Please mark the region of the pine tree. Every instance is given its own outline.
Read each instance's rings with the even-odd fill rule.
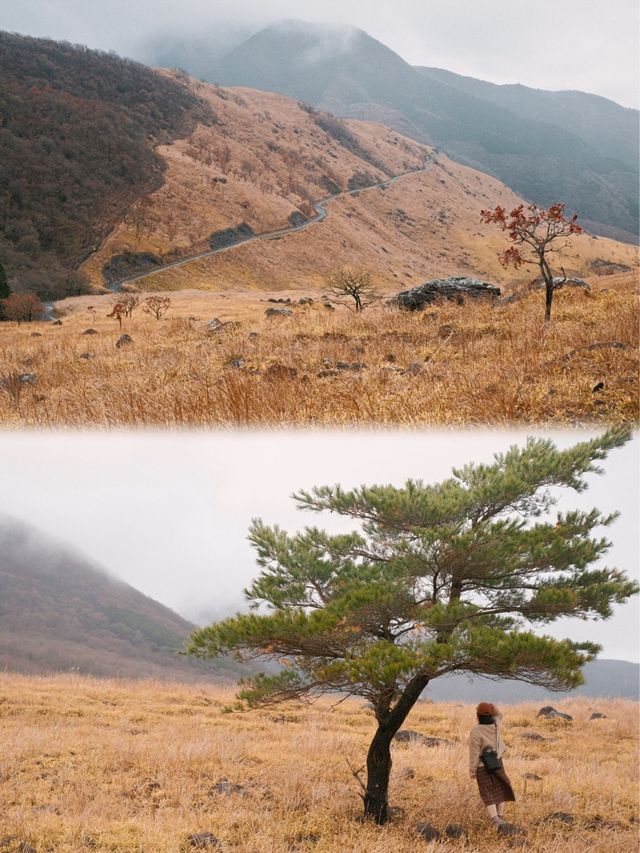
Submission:
[[[316,488],[293,495],[300,508],[312,512],[332,511],[360,523],[356,533],[332,535],[313,526],[293,535],[254,519],[249,536],[262,572],[245,593],[253,612],[236,616],[193,632],[186,651],[205,658],[233,652],[240,660],[278,661],[282,670],[275,675],[261,674],[242,683],[238,707],[253,707],[294,698],[332,692],[366,697],[378,724],[368,752],[365,812],[379,823],[386,822],[391,742],[429,681],[452,671],[525,681],[552,690],[567,690],[582,683],[581,667],[600,651],[596,644],[554,639],[531,630],[561,617],[607,619],[614,603],[624,603],[639,587],[620,570],[592,566],[610,548],[608,540],[591,535],[596,528],[609,525],[618,515],[603,516],[598,510],[558,512],[552,486],[584,492],[586,474],[602,471],[595,463],[629,439],[630,432],[616,429],[561,451],[549,439],[529,438],[523,448],[515,446],[495,456],[493,464],[467,464],[438,485],[410,479],[403,488],[374,486],[345,491],[339,486]]]
[[[0,300],[6,299],[10,295],[11,291],[8,282],[5,269],[1,261],[0,263]]]

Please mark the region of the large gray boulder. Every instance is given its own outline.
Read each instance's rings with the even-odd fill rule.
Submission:
[[[454,276],[444,279],[434,279],[405,291],[399,293],[388,302],[406,310],[421,310],[426,306],[442,299],[453,300],[463,303],[466,298],[484,298],[492,300],[500,296],[500,288],[490,283],[464,276]]]

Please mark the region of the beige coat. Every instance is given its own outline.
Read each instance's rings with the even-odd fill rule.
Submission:
[[[497,727],[493,724],[478,724],[470,731],[469,746],[469,771],[471,775],[475,775],[476,771],[482,764],[480,756],[485,746],[495,750],[500,758],[507,748],[501,736],[499,726]]]

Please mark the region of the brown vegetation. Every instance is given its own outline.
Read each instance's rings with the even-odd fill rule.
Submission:
[[[77,297],[57,304],[64,325],[38,324],[42,337],[31,338],[31,328],[0,324],[0,361],[6,374],[33,373],[37,380],[24,387],[19,404],[0,389],[0,421],[8,426],[107,425],[448,424],[505,423],[576,424],[635,421],[638,415],[638,315],[635,274],[591,278],[592,290],[562,288],[557,294],[554,323],[543,324],[543,294],[533,291],[514,303],[493,307],[487,304],[442,304],[418,314],[376,306],[356,316],[345,308],[327,310],[317,292],[312,305],[297,305],[295,292],[282,292],[292,316],[264,317],[269,303],[254,292],[237,294],[196,292],[172,294],[172,314],[157,322],[139,312],[122,323],[134,344],[119,351],[113,347],[119,332],[98,306],[109,304],[109,297]],[[221,329],[206,328],[213,316],[222,320]],[[85,337],[88,326],[98,333]],[[98,307],[97,320],[88,310]]]
[[[12,293],[5,299],[0,302],[0,317],[9,321],[14,321],[19,324],[23,322],[30,322],[43,314],[44,307],[38,297],[31,293]]]
[[[164,165],[153,148],[192,131],[196,120],[210,121],[210,113],[193,93],[178,82],[131,61],[70,44],[0,32],[0,112],[3,121],[0,136],[0,252],[13,289],[36,291],[45,297],[86,291],[86,282],[76,269],[139,197],[161,185]]]
[[[405,288],[436,276],[469,273],[500,284],[509,280],[497,257],[504,241],[492,227],[479,221],[481,209],[502,205],[511,210],[522,200],[497,180],[460,164],[379,124],[360,121],[320,121],[297,102],[280,95],[246,89],[225,89],[191,80],[189,85],[216,115],[216,125],[199,125],[190,136],[156,149],[165,162],[164,185],[133,207],[82,268],[96,288],[102,287],[105,267],[113,281],[161,263],[209,249],[213,235],[231,228],[250,227],[254,234],[289,226],[293,217],[310,216],[310,200],[382,181],[389,176],[428,166],[428,171],[409,176],[383,189],[368,190],[330,202],[327,219],[303,232],[275,240],[256,242],[149,277],[138,284],[147,290],[216,289],[261,289],[320,288],[332,270],[343,265],[371,269],[375,286]],[[636,261],[635,247],[585,235],[575,242],[564,266],[571,275],[587,275],[590,263],[600,257],[629,266]],[[112,270],[114,257],[122,262]]]
[[[415,853],[416,849],[485,851],[508,849],[508,840],[497,840],[467,771],[467,736],[475,720],[471,706],[419,703],[410,716],[411,729],[452,742],[432,749],[421,744],[395,745],[391,787],[391,802],[402,809],[384,829],[358,822],[361,806],[359,789],[349,770],[361,766],[373,725],[367,711],[355,699],[337,706],[329,699],[314,704],[238,714],[223,713],[233,694],[220,688],[144,682],[97,681],[73,676],[38,678],[3,675],[0,704],[2,756],[0,836],[28,843],[43,853],[79,853],[88,849],[99,851],[173,853],[186,849],[188,835],[208,832],[220,839],[222,850],[249,853],[312,851],[319,853]],[[524,828],[530,853],[631,853],[637,849],[637,702],[573,699],[556,706],[574,716],[574,723],[535,719],[539,705],[528,703],[505,708],[504,734],[509,750],[505,760],[518,798],[506,815]],[[468,838],[424,844],[414,829],[423,820],[443,831],[448,823],[461,824]],[[544,819],[555,811],[571,814],[573,824]],[[593,710],[606,714],[606,719],[589,720]],[[537,732],[547,740],[528,740],[529,732]]]

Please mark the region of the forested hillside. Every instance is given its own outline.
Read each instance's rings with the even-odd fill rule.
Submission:
[[[34,674],[73,671],[99,676],[142,677],[185,680],[206,680],[212,677],[237,677],[238,667],[227,661],[213,668],[177,655],[193,625],[168,608],[104,571],[78,552],[11,518],[0,516],[0,669]]]
[[[161,75],[138,63],[70,44],[0,32],[0,256],[13,290],[30,290],[46,297],[83,290],[83,280],[76,270],[138,197],[161,186],[164,161],[154,153],[154,147],[190,133],[197,121],[212,121],[210,113],[194,94],[175,80]]]

